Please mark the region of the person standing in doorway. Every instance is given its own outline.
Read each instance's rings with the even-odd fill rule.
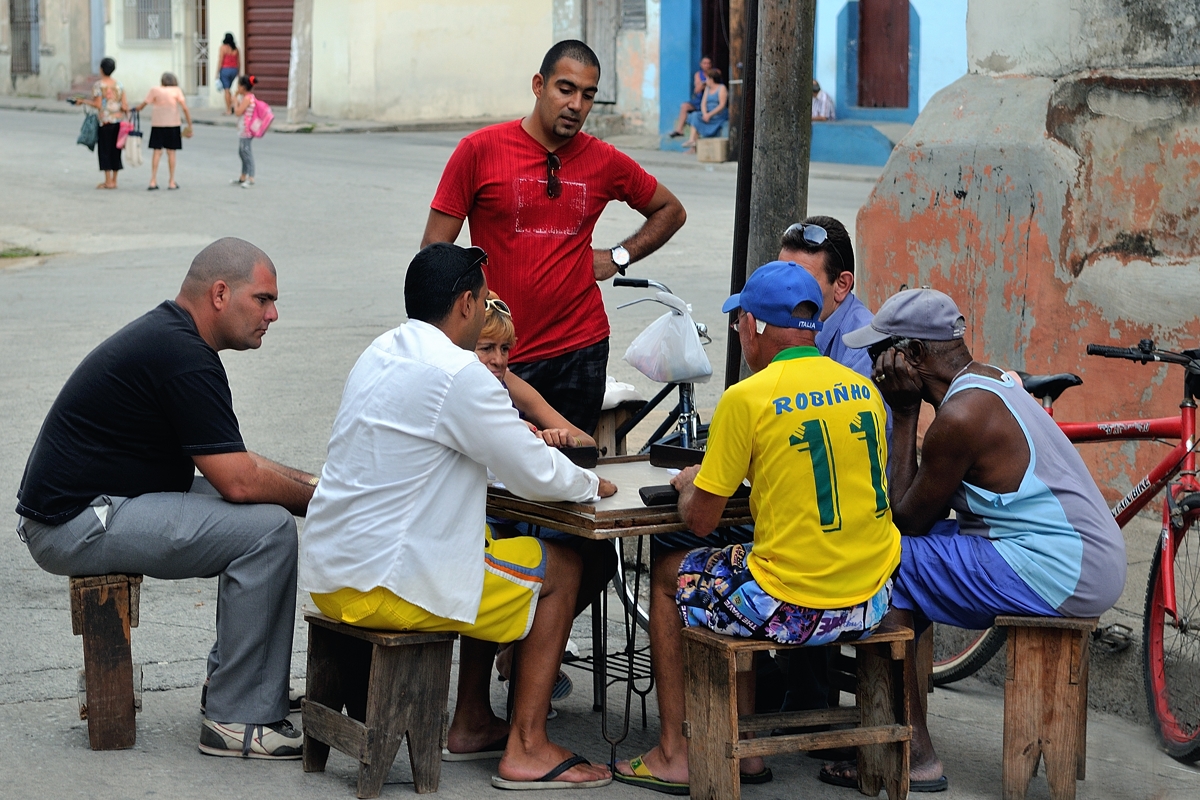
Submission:
[[[606,378],[609,328],[599,284],[661,247],[683,225],[687,214],[678,199],[628,155],[581,131],[598,88],[601,67],[592,49],[579,40],[566,40],[552,46],[532,79],[535,109],[523,119],[486,127],[463,138],[448,163],[432,203],[422,243],[454,242],[468,218],[472,242],[490,254],[486,273],[489,285],[506,300],[521,336],[511,353],[510,371],[522,378],[571,423],[591,435],[598,422]],[[646,218],[641,228],[616,246],[593,249],[591,232],[610,200],[623,200]]]
[[[238,117],[239,152],[242,168],[240,176],[231,182],[246,189],[254,187],[255,165],[251,147],[253,138],[250,128],[254,113],[254,108],[257,101],[252,91],[256,81],[254,75],[239,76],[235,113]]]
[[[235,39],[231,32],[227,32],[218,53],[219,70],[218,77],[224,92],[224,98],[227,115],[234,113],[234,104],[231,89],[240,72],[240,52],[237,47]]]
[[[175,179],[177,151],[182,149],[182,137],[191,135],[192,121],[183,92],[178,85],[178,79],[173,73],[164,72],[161,78],[161,86],[151,88],[143,102],[135,108],[139,112],[148,105],[152,105],[151,130],[149,148],[153,151],[150,182],[147,190],[157,190],[157,172],[164,149],[168,155],[169,177],[168,190],[179,189]],[[180,111],[188,122],[186,131],[181,128]]]
[[[812,82],[812,100],[811,117],[812,121],[832,121],[836,119],[836,113],[834,101],[828,93],[821,89],[819,82],[815,78]]]
[[[100,63],[101,77],[93,86],[92,97],[78,101],[96,108],[99,125],[97,147],[99,169],[104,172],[104,181],[96,186],[97,189],[117,189],[117,172],[123,169],[121,151],[117,146],[120,124],[129,110],[123,86],[111,76],[116,68],[115,60],[106,56]]]

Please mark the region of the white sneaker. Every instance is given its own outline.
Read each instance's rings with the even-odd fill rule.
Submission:
[[[296,760],[302,757],[303,734],[293,727],[287,719],[264,725],[237,723],[221,723],[205,718],[202,725],[199,749],[201,753],[217,756],[280,760]]]
[[[252,181],[244,181],[240,183],[241,188],[248,189],[253,188],[254,184]]]

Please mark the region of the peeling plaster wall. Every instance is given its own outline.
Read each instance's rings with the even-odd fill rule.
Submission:
[[[861,288],[873,309],[901,286],[931,285],[954,296],[968,318],[968,343],[977,358],[1035,373],[1074,372],[1084,377],[1085,388],[1068,391],[1056,405],[1059,419],[1113,419],[1176,414],[1182,387],[1181,371],[1084,356],[1086,343],[1128,345],[1149,337],[1168,350],[1200,345],[1200,141],[1200,71],[1192,68],[1079,73],[1054,80],[1047,77],[968,75],[936,94],[891,158],[857,222]],[[1109,498],[1123,494],[1161,454],[1152,446],[1094,445],[1082,451]]]
[[[967,20],[967,42],[969,70],[989,74],[1021,74],[1057,76],[1089,68],[1119,68],[1161,66],[1186,66],[1195,64],[1200,45],[1200,10],[1194,0],[1012,0],[1003,3],[992,0],[971,0]]]

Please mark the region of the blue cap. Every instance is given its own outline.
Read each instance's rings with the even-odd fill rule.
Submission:
[[[823,328],[819,318],[823,300],[821,289],[815,278],[795,262],[773,261],[762,266],[753,272],[740,293],[730,296],[722,306],[722,312],[728,312],[740,308],[772,326],[819,331]],[[793,310],[803,302],[813,303],[817,309],[816,319],[800,319],[792,315]]]

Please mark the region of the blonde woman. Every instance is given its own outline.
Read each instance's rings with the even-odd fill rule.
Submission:
[[[151,88],[144,101],[135,108],[139,112],[148,105],[152,105],[151,130],[149,148],[153,151],[150,182],[147,190],[158,190],[157,174],[163,151],[166,150],[168,155],[169,176],[168,191],[180,188],[175,180],[177,151],[182,149],[182,137],[191,135],[192,121],[183,92],[179,87],[177,78],[172,72],[165,72],[161,77],[161,86]],[[186,131],[181,128],[180,111],[188,122]]]
[[[516,341],[516,335],[508,306],[492,291],[486,301],[486,319],[475,349],[477,357],[498,378],[508,391],[514,406],[534,432],[548,445],[556,447],[596,447],[596,442],[592,437],[569,422],[546,401],[539,392],[518,376],[507,371],[509,353]]]

